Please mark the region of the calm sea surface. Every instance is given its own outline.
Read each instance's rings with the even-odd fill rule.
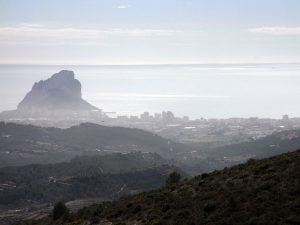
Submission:
[[[169,110],[180,116],[187,115],[194,119],[202,117],[209,118],[248,117],[252,116],[280,118],[284,113],[293,116],[300,116],[300,64],[270,64],[266,65],[201,65],[155,66],[36,66],[0,65],[0,110],[15,109],[24,96],[31,88],[34,82],[48,78],[53,74],[63,69],[73,70],[77,79],[81,82],[83,98],[105,111],[113,111],[121,115],[136,115],[146,111],[153,113]]]

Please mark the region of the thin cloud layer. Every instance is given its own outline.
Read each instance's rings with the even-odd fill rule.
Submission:
[[[243,1],[239,0],[221,1],[216,6],[216,1],[187,0],[141,1],[124,0],[112,1],[95,1],[72,0],[72,5],[67,1],[46,0],[42,1],[30,0],[23,1],[17,0],[4,1],[0,8],[0,63],[34,63],[55,64],[75,63],[84,64],[128,64],[226,63],[245,63],[300,62],[300,12],[300,0],[286,1],[282,0],[274,1],[270,0],[252,1]]]
[[[272,27],[263,27],[253,28],[249,29],[250,32],[255,33],[263,34],[274,35],[300,35],[300,26],[296,27],[285,27],[276,26]]]
[[[125,4],[121,5],[118,5],[117,8],[120,9],[126,9],[130,7],[129,5],[123,5]]]
[[[21,24],[20,26],[0,27],[0,38],[47,38],[70,39],[96,39],[108,36],[130,36],[134,37],[153,36],[165,36],[172,35],[183,31],[178,30],[156,29],[142,29],[138,28],[134,29],[121,29],[117,28],[109,29],[90,29],[72,28],[68,27],[64,28],[51,28],[36,24]]]

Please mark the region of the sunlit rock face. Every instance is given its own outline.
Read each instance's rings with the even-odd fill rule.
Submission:
[[[81,85],[79,81],[74,78],[74,72],[72,71],[63,70],[55,74],[50,78],[44,81],[43,80],[38,82],[33,85],[32,89],[19,104],[17,110],[23,112],[33,112],[46,111],[61,110],[86,111],[98,109],[81,98]]]

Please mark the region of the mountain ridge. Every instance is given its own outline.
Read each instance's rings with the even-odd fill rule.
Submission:
[[[37,163],[51,163],[67,161],[78,155],[99,155],[108,154],[116,152],[124,153],[133,152],[147,152],[158,153],[163,157],[168,159],[173,158],[180,158],[184,154],[193,151],[192,147],[165,139],[150,132],[133,128],[111,127],[88,123],[83,124],[65,129],[50,127],[47,128],[30,125],[24,125],[13,123],[0,122],[0,167],[6,166],[21,165]]]

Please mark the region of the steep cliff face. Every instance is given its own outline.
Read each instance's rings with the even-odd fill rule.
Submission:
[[[74,78],[74,72],[72,71],[63,70],[58,73],[54,74],[50,79],[44,80],[38,82],[33,85],[32,89],[19,104],[17,110],[21,112],[27,112],[25,113],[34,112],[32,113],[47,111],[89,111],[98,109],[81,98],[81,85],[79,81]]]

